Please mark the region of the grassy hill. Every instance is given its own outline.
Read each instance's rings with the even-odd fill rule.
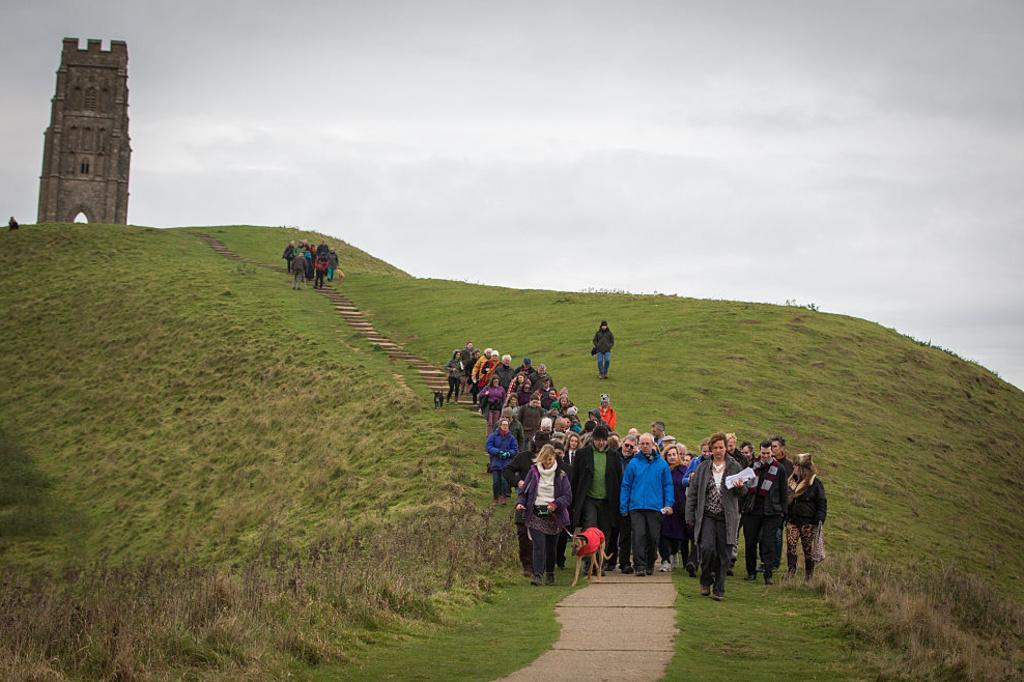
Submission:
[[[235,666],[253,675],[295,673],[325,661],[345,661],[383,643],[398,621],[437,624],[446,606],[489,591],[509,563],[508,522],[478,509],[490,495],[482,469],[480,421],[464,410],[434,411],[417,379],[371,349],[339,321],[325,298],[289,290],[283,275],[223,260],[189,231],[212,233],[240,254],[277,266],[287,240],[321,236],[283,228],[228,227],[176,230],[68,225],[25,228],[0,239],[0,327],[5,350],[0,364],[0,566],[12,576],[56,575],[65,567],[163,561],[164,592],[147,593],[147,569],[117,579],[148,607],[131,610],[136,624],[171,610],[185,613],[159,636],[132,643],[167,671],[204,669],[214,678]],[[977,366],[863,320],[789,307],[668,297],[516,290],[415,278],[346,244],[340,244],[345,291],[384,333],[440,364],[468,339],[544,363],[580,406],[595,406],[599,393],[610,392],[622,429],[660,419],[691,448],[713,430],[728,429],[752,440],[775,431],[788,435],[790,452],[814,451],[830,493],[829,548],[834,557],[858,551],[929,576],[952,562],[1019,601],[1024,591],[1024,523],[1005,499],[1014,446],[1024,435],[1024,394]],[[28,642],[65,637],[77,676],[126,674],[110,647],[87,655],[73,647],[75,631],[55,624],[53,632],[22,634]],[[588,348],[599,319],[608,319],[617,337],[609,381],[598,381]],[[71,599],[112,619],[117,607],[85,599],[100,578],[41,596],[57,621]],[[857,583],[852,575],[833,584],[831,611],[818,608],[794,642],[813,638],[814,629],[859,597],[839,589]],[[212,568],[199,576],[207,610],[196,617],[169,592],[191,593],[190,564]],[[712,672],[722,651],[688,636],[679,660],[702,656]],[[0,596],[5,627],[34,608],[25,598]],[[715,626],[734,633],[749,627],[738,608]],[[987,631],[1019,616],[1013,605],[1004,617],[964,628]],[[762,607],[783,616],[785,598],[773,593]],[[826,647],[807,659],[808,670],[837,651]],[[897,584],[894,574],[865,569],[857,571]],[[1019,656],[1019,636],[1003,643],[1010,656]],[[438,542],[416,547],[421,530]]]

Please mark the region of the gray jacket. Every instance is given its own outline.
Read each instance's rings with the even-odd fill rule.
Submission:
[[[695,539],[699,544],[702,523],[706,501],[708,483],[712,478],[713,459],[709,458],[701,464],[691,476],[687,490],[685,518],[687,525],[693,524]],[[723,482],[722,499],[725,517],[727,538],[737,538],[740,520],[739,498],[746,493],[746,488],[724,489],[725,477],[739,473],[742,469],[738,463],[727,457]]]

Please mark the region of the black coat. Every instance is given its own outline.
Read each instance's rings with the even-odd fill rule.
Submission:
[[[573,493],[573,513],[572,518],[573,526],[578,527],[581,520],[584,501],[593,481],[595,451],[591,443],[577,451],[571,479],[571,485]],[[608,508],[608,519],[613,520],[619,517],[619,501],[622,473],[618,452],[610,448],[602,454],[606,457],[605,482],[607,496],[606,501]]]
[[[614,344],[614,336],[610,330],[611,329],[601,330],[599,329],[595,334],[593,340],[593,347],[599,352],[610,352]]]
[[[823,484],[820,479],[816,477],[814,482],[803,494],[796,498],[790,497],[788,505],[789,513],[789,522],[796,525],[816,525],[824,522],[827,514],[827,500]]]
[[[748,492],[744,501],[741,505],[741,511],[745,514],[768,516],[782,516],[788,512],[788,480],[785,476],[785,469],[780,462],[777,477],[767,495],[762,497],[759,491],[769,467],[762,467],[758,470],[758,478],[755,484],[748,485]]]

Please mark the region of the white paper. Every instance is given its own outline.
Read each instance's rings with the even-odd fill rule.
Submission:
[[[753,468],[747,467],[740,472],[731,476],[727,476],[725,482],[727,489],[736,487],[738,481],[743,481],[748,484],[752,480],[756,481],[757,475]]]

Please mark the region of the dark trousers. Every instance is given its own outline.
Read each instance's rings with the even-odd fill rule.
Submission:
[[[612,538],[608,543],[616,553],[613,563],[617,562],[620,569],[628,567],[632,567],[631,522],[629,516],[620,516],[616,525],[612,531]]]
[[[726,573],[731,561],[731,551],[724,518],[718,520],[705,515],[702,521],[699,537],[701,564],[700,582],[702,587],[712,586],[716,594],[724,594]]]
[[[450,402],[454,393],[456,401],[458,401],[461,389],[461,380],[457,377],[448,376],[448,382],[449,388],[447,396],[447,401]]]
[[[636,569],[651,572],[653,568],[656,557],[657,542],[660,537],[660,531],[662,516],[659,511],[649,510],[635,510],[630,512],[632,545]]]
[[[594,527],[599,528],[607,539],[610,536],[611,532],[610,516],[608,512],[608,500],[597,500],[587,496],[583,503],[581,518],[581,525],[583,529]]]
[[[662,561],[671,562],[673,555],[680,552],[683,540],[675,538],[669,538],[663,535],[659,538],[659,554]]]
[[[544,573],[553,574],[555,563],[555,551],[557,542],[558,534],[553,534],[549,535],[541,532],[535,529],[530,529],[530,533],[532,538],[532,561],[533,573],[536,577]]]
[[[510,483],[502,474],[504,473],[500,470],[496,470],[492,472],[492,490],[493,498],[506,497],[510,496]]]
[[[564,568],[566,561],[566,556],[567,542],[570,536],[565,532],[560,532],[557,537],[556,549],[555,553],[556,563],[560,568]]]
[[[480,390],[476,383],[471,381],[470,384],[470,391],[472,398],[472,402],[475,406],[478,401],[478,394]]]
[[[324,288],[324,282],[325,272],[322,270],[316,270],[314,286],[316,288]]]
[[[747,513],[743,519],[743,531],[745,547],[745,558],[747,575],[755,575],[759,549],[760,558],[763,565],[766,579],[772,576],[773,567],[777,565],[778,558],[776,554],[776,535],[782,526],[782,517],[778,515],[768,516]]]
[[[782,553],[783,533],[782,525],[780,524],[776,530],[775,545],[775,550],[773,568],[777,570],[780,566]]]
[[[525,523],[516,523],[519,551],[519,558],[524,572],[530,572],[532,569],[532,552],[533,554],[532,542],[529,536]]]

